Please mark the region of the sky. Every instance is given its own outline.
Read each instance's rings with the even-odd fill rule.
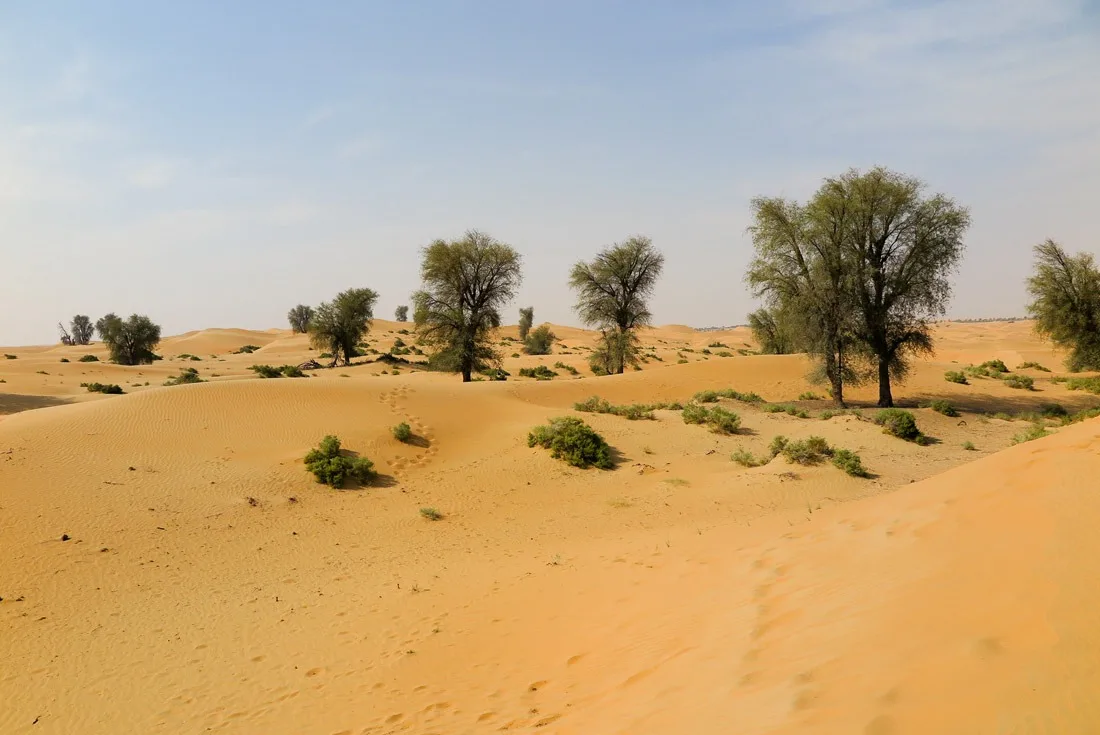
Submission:
[[[971,209],[973,220],[948,315],[963,318],[1024,315],[1032,247],[1050,236],[1072,252],[1100,250],[1095,213],[1100,195],[1100,3],[1095,0],[952,0],[945,2],[866,0],[677,1],[637,0],[204,1],[41,2],[0,5],[0,345],[51,343],[72,314],[146,313],[169,334],[210,327],[286,327],[286,310],[298,303],[316,304],[351,286],[379,291],[376,316],[388,319],[418,286],[419,250],[436,238],[452,239],[475,227],[513,245],[523,255],[525,282],[504,317],[514,323],[518,306],[534,305],[537,321],[577,324],[567,283],[570,265],[634,234],[648,234],[667,257],[653,304],[656,323],[700,326],[741,324],[756,304],[742,279],[753,248],[746,233],[752,196],[809,197],[825,177],[879,164],[918,177]]]

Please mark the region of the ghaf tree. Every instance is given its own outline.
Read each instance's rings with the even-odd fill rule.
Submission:
[[[1029,313],[1036,321],[1036,332],[1058,346],[1070,350],[1065,364],[1071,372],[1086,370],[1100,370],[1100,273],[1091,254],[1081,253],[1070,257],[1058,243],[1050,239],[1035,247],[1035,271],[1026,283],[1031,300],[1028,306]]]
[[[342,361],[344,365],[350,364],[351,358],[358,354],[358,345],[369,330],[373,317],[373,307],[378,297],[377,293],[368,288],[353,288],[340,293],[330,302],[325,302],[317,307],[309,324],[309,333],[311,346],[332,353],[331,367]]]

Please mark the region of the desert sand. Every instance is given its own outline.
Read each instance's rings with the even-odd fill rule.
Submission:
[[[906,407],[945,397],[962,411],[960,418],[912,408],[932,446],[904,443],[854,415],[819,418],[828,402],[809,398],[804,356],[755,356],[747,329],[712,332],[665,326],[643,334],[655,357],[626,376],[592,377],[584,367],[590,332],[559,326],[555,355],[505,358],[507,370],[561,362],[581,371],[548,381],[476,382],[378,362],[318,371],[309,379],[256,380],[249,365],[299,363],[315,355],[304,338],[282,330],[209,329],[164,340],[154,366],[127,367],[77,360],[84,353],[107,357],[101,346],[1,348],[0,425],[0,733],[490,733],[860,733],[871,735],[1100,732],[1100,492],[1100,419],[1055,429],[1046,438],[1011,446],[1028,424],[1008,417],[1055,401],[1071,411],[1100,406],[1100,398],[1053,383],[1063,357],[1033,336],[1029,322],[937,325],[937,355],[919,362],[894,397]],[[525,444],[528,430],[594,394],[618,403],[685,400],[699,390],[727,387],[811,410],[809,420],[725,400],[743,418],[744,433],[720,437],[662,410],[654,422],[584,414],[620,455],[615,471],[576,470]],[[860,453],[873,478],[851,478],[828,464],[804,468],[779,459],[748,469],[729,460],[738,447],[761,453],[777,433],[798,439],[815,434]],[[372,487],[339,491],[320,485],[302,467],[304,453],[330,432],[373,461],[382,475]],[[1030,371],[1038,391],[1013,390],[996,381],[944,382],[943,371],[990,359],[1041,362],[1055,372]],[[369,337],[385,353],[407,325],[378,321]],[[208,383],[163,387],[181,367],[196,367]],[[118,382],[126,396],[88,394],[79,383]],[[389,432],[401,420],[412,425],[417,440],[402,445]],[[876,387],[853,389],[853,405],[871,406]],[[420,517],[423,506],[445,514],[437,523]]]

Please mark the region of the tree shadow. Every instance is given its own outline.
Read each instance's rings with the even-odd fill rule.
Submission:
[[[961,411],[980,414],[1019,414],[1040,412],[1044,407],[1056,403],[1072,413],[1095,408],[1100,405],[1100,397],[1088,393],[1050,398],[1037,391],[1021,392],[1020,396],[995,396],[986,394],[968,395],[927,393],[908,398],[904,406],[912,408],[937,400],[946,400]]]
[[[403,443],[413,446],[425,449],[431,447],[431,441],[421,435],[413,434]]]
[[[72,400],[49,396],[27,395],[0,393],[0,415],[12,414],[24,411],[69,404]]]

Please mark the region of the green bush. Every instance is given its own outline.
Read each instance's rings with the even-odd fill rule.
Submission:
[[[99,358],[95,355],[89,354],[85,354],[87,355],[82,356],[78,361],[83,363],[94,362],[98,362]]]
[[[727,388],[717,392],[718,397],[737,400],[742,402],[755,403],[760,403],[765,402],[763,398],[754,392],[744,393],[735,390],[731,388]]]
[[[690,402],[682,408],[682,418],[685,424],[702,424],[706,422],[709,412],[707,407],[693,402]]]
[[[709,343],[708,348],[728,348],[729,346],[719,341]]]
[[[968,381],[966,375],[960,371],[947,371],[944,375],[946,381],[964,385],[968,385]]]
[[[889,408],[878,412],[874,419],[875,423],[882,426],[885,433],[907,441],[917,441],[922,435],[917,425],[915,418],[911,412],[896,408]]]
[[[554,364],[554,368],[563,370],[575,376],[579,375],[579,371],[575,367],[571,366],[559,361]]]
[[[942,399],[937,399],[923,406],[931,409],[936,412],[949,417],[957,417],[961,415],[956,408],[949,401]]]
[[[574,404],[574,410],[581,412],[602,413],[611,413],[611,404],[598,396],[593,396],[583,401]]]
[[[394,438],[403,443],[408,442],[412,437],[412,433],[411,428],[408,423],[403,422],[391,428]]]
[[[962,449],[969,451],[976,451],[976,446],[970,441],[965,441],[962,445]]]
[[[773,458],[781,454],[789,442],[788,438],[782,435],[778,435],[774,437],[769,446],[769,452]]]
[[[987,361],[978,366],[979,368],[998,373],[1006,373],[1010,371],[1002,360],[998,359]]]
[[[166,386],[171,386],[187,384],[191,384],[205,382],[199,375],[195,368],[182,368],[178,376],[169,379],[163,384]]]
[[[1012,440],[1013,445],[1027,442],[1042,438],[1046,436],[1050,433],[1041,423],[1033,423],[1027,431],[1014,436]]]
[[[1040,406],[1039,411],[1040,415],[1045,418],[1062,419],[1069,416],[1069,413],[1067,409],[1061,405],[1056,403],[1047,403]]]
[[[308,376],[296,365],[282,365],[279,369],[284,376],[290,378],[303,378]]]
[[[427,520],[433,521],[437,521],[441,520],[445,517],[443,513],[433,507],[422,507],[419,511],[420,515]]]
[[[511,374],[502,368],[486,368],[478,373],[492,381],[501,382],[506,381]]]
[[[252,365],[249,369],[255,372],[260,378],[281,378],[282,374],[278,368],[267,365]]]
[[[527,354],[534,355],[546,355],[551,353],[553,344],[558,339],[547,325],[542,325],[528,333],[524,341],[524,350]]]
[[[784,442],[781,452],[788,461],[803,465],[812,465],[820,463],[826,458],[832,455],[832,451],[825,439],[817,436],[812,436],[804,440]]]
[[[698,403],[713,403],[718,401],[719,395],[717,391],[713,390],[707,390],[696,393],[691,400]]]
[[[245,345],[236,350],[231,354],[250,354],[262,348],[255,345]]]
[[[768,413],[785,413],[791,416],[804,419],[810,418],[809,413],[805,410],[791,404],[768,404],[763,406],[763,410]]]
[[[372,481],[376,475],[371,461],[363,457],[349,457],[342,454],[340,441],[336,436],[327,435],[321,441],[318,447],[309,451],[305,458],[306,469],[314,474],[318,482],[337,488],[343,487],[347,480],[355,480],[362,484]]]
[[[85,387],[88,392],[96,392],[106,394],[123,394],[124,392],[120,386],[115,384],[102,384],[98,382],[94,382],[92,383],[80,383],[81,387]]]
[[[537,380],[550,380],[559,374],[543,365],[539,365],[533,368],[521,368],[518,373],[522,377],[526,377],[533,378]]]
[[[613,465],[610,448],[604,439],[583,421],[575,417],[557,417],[550,419],[548,425],[537,426],[528,435],[528,447],[540,446],[551,450],[552,457],[560,459],[573,466],[584,469],[592,466],[602,469],[611,469]]]
[[[1088,378],[1070,378],[1065,380],[1066,387],[1070,390],[1082,390],[1096,394],[1100,394],[1100,377],[1090,377]]]
[[[1037,362],[1031,361],[1021,363],[1017,366],[1016,370],[1031,369],[1044,372],[1051,372],[1049,369]]]
[[[742,448],[738,448],[731,456],[731,460],[746,467],[757,467],[767,464],[772,458],[771,456],[758,458],[746,449]]]
[[[856,453],[846,449],[837,449],[833,451],[831,460],[834,466],[842,470],[847,474],[851,476],[865,478],[870,474],[862,464],[860,456]]]
[[[688,403],[682,410],[682,418],[685,423],[692,424],[705,424],[715,433],[731,434],[736,433],[740,426],[740,418],[737,414],[719,406],[715,406],[710,408],[696,403]]]
[[[1034,379],[1029,376],[1021,375],[1009,375],[1003,378],[1003,383],[1007,386],[1011,388],[1027,390],[1034,390]]]
[[[799,396],[799,400],[805,400],[809,401],[816,400],[823,400],[822,397],[812,392],[804,392]]]

